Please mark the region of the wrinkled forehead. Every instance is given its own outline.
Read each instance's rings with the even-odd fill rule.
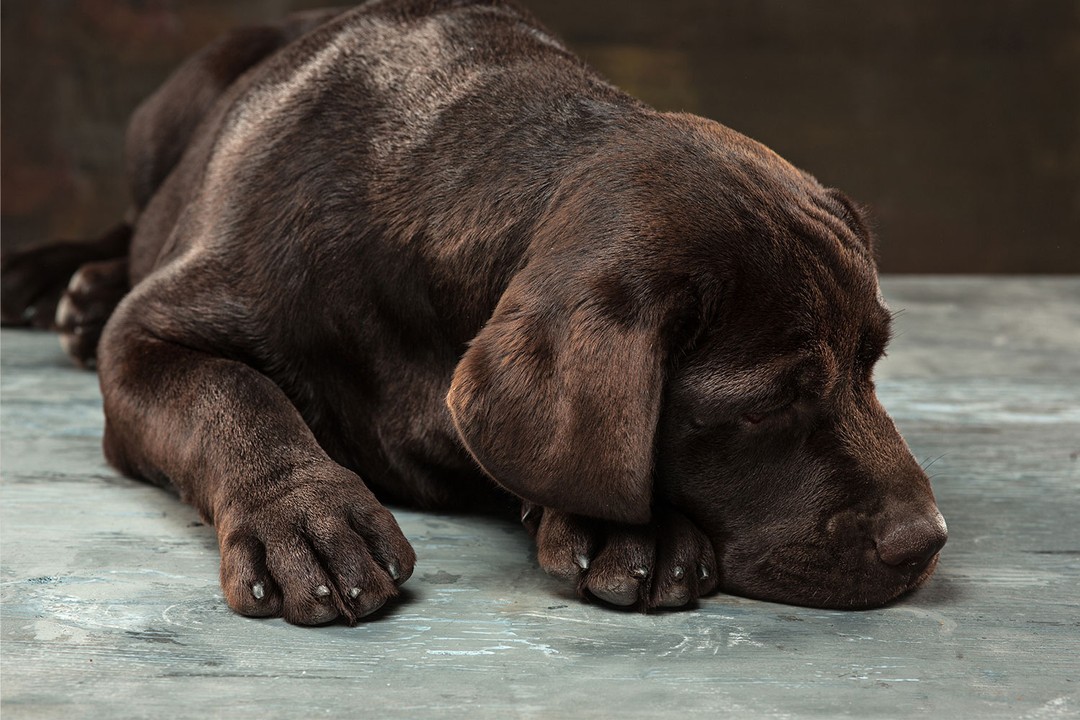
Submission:
[[[891,314],[883,296],[872,259],[859,250],[833,247],[811,254],[801,263],[803,271],[798,278],[798,288],[791,296],[797,307],[797,312],[808,317],[811,322],[809,330],[819,339],[831,342],[842,342],[845,337],[882,325],[887,327],[891,320]]]
[[[811,313],[820,322],[826,321],[840,328],[847,327],[856,315],[889,316],[880,288],[873,252],[873,240],[860,211],[839,191],[808,187],[808,192],[785,207],[776,221],[777,231],[772,235],[768,259],[758,264],[758,283],[767,285],[771,279],[776,285],[776,293],[771,299],[776,305],[794,304],[794,312]],[[754,262],[742,268],[750,275],[754,275]],[[760,277],[762,269],[766,277]]]
[[[872,258],[865,247],[855,245],[851,238],[845,240],[824,235],[803,237],[750,260],[731,281],[723,305],[719,325],[713,335],[718,350],[731,355],[745,355],[752,359],[819,353],[829,349],[837,356],[847,355],[870,334],[875,342],[888,335],[891,313],[882,294]]]
[[[858,357],[866,355],[876,358],[889,340],[891,316],[874,281],[854,289],[833,284],[780,293],[769,299],[760,297],[748,306],[734,303],[696,352],[694,361],[686,364],[680,373],[682,382],[694,387],[699,398],[721,404],[751,397],[774,398],[802,386],[820,395],[856,368]]]
[[[716,326],[706,331],[715,347],[709,354],[747,355],[751,360],[820,351],[847,357],[866,334],[886,336],[891,316],[878,285],[871,234],[859,207],[838,190],[827,188],[765,147],[724,128],[708,126],[718,139],[711,168],[721,176],[685,189],[685,196],[696,199],[679,218],[703,216],[704,232],[692,233],[703,242],[703,275],[723,278],[711,287],[723,286]]]

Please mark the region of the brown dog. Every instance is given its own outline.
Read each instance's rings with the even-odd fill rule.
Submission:
[[[871,373],[888,340],[890,317],[879,294],[868,230],[852,203],[746,137],[699,117],[656,112],[605,83],[526,13],[504,0],[374,0],[354,10],[304,14],[278,25],[236,31],[194,57],[136,112],[128,134],[133,218],[96,245],[50,245],[6,259],[3,314],[9,322],[41,321],[60,296],[56,322],[77,361],[97,359],[106,412],[105,454],[122,472],[173,487],[218,529],[224,594],[235,611],[307,624],[362,618],[389,601],[412,572],[415,554],[379,498],[428,508],[475,507],[507,492],[524,500],[523,520],[536,537],[540,565],[609,604],[680,607],[717,588],[758,598],[836,608],[880,606],[928,579],[947,535],[927,479],[875,396]],[[59,281],[87,259],[65,290]]]

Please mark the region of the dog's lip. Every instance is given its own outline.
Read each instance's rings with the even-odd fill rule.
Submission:
[[[940,553],[935,554],[917,574],[882,563],[875,556],[873,562],[864,566],[864,585],[842,593],[833,591],[828,586],[828,571],[819,574],[793,569],[774,559],[778,549],[774,549],[753,565],[754,571],[742,576],[750,582],[742,582],[732,578],[729,569],[722,564],[721,569],[723,578],[720,589],[730,594],[771,602],[807,607],[843,610],[870,610],[884,607],[906,596],[926,584],[933,575],[939,563]],[[754,581],[768,576],[770,582],[757,587]],[[823,546],[817,550],[827,551]],[[761,572],[767,566],[768,572]]]

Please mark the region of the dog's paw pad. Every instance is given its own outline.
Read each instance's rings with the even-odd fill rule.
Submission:
[[[654,584],[656,590],[654,601],[655,607],[675,608],[687,605],[692,600],[694,589],[691,584],[693,577],[689,576],[682,565],[676,565],[671,570],[665,584],[662,579]]]
[[[667,583],[654,583],[657,588],[655,603],[658,607],[672,608],[685,606],[692,600],[695,589],[692,584],[694,580],[693,576],[689,575],[685,567],[677,563],[671,570]]]
[[[625,578],[620,580],[610,581],[604,583],[590,582],[587,586],[592,595],[610,604],[621,607],[628,607],[639,603],[640,583]]]

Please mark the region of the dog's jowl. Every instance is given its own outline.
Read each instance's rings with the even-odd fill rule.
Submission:
[[[947,533],[928,481],[876,397],[871,374],[889,339],[890,315],[878,291],[871,239],[857,206],[761,145],[709,119],[655,111],[606,83],[521,8],[500,0],[375,0],[352,10],[304,13],[274,24],[233,31],[189,60],[135,112],[127,135],[133,205],[126,221],[95,243],[39,245],[4,259],[4,321],[55,326],[76,362],[97,365],[105,401],[105,456],[125,474],[172,487],[217,528],[224,594],[235,611],[307,624],[364,618],[394,597],[414,568],[414,552],[381,500],[428,508],[469,508],[517,498],[543,568],[576,584],[582,595],[619,606],[680,608],[717,589],[774,601],[838,608],[877,607],[921,585],[933,572]]]

